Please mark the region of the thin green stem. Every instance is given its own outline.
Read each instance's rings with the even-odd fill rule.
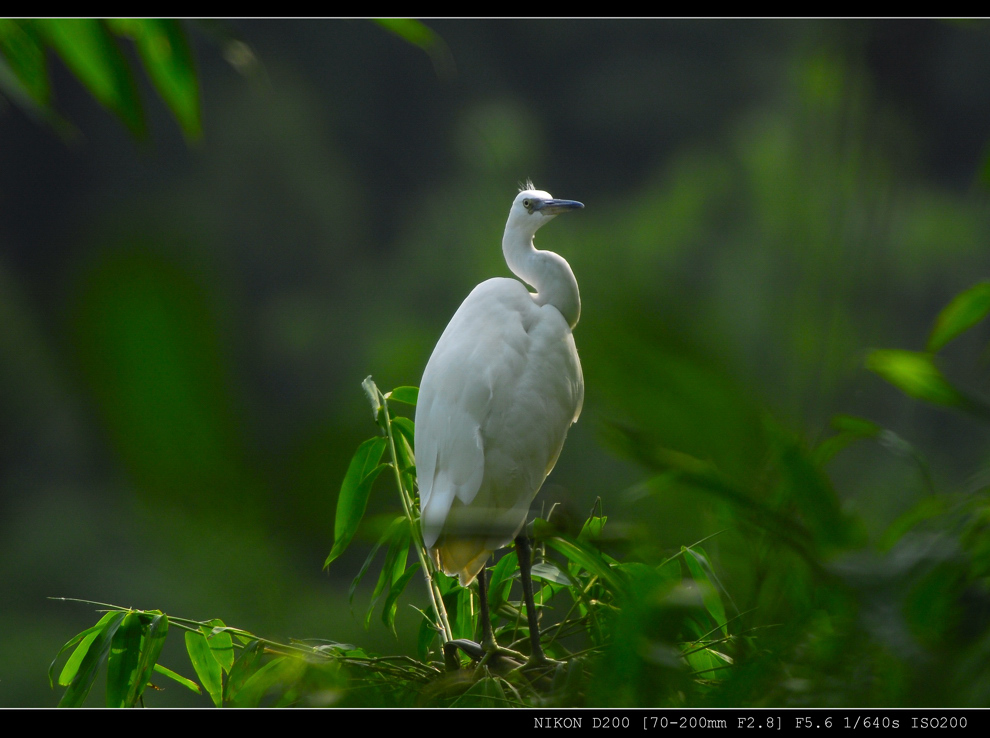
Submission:
[[[401,502],[410,526],[415,543],[415,548],[423,571],[432,605],[439,619],[444,642],[453,640],[452,631],[435,576],[436,571],[432,558],[427,553],[415,512],[411,494],[406,490],[402,476],[386,397],[379,391],[379,397],[382,405],[386,432],[392,461],[392,465]]]

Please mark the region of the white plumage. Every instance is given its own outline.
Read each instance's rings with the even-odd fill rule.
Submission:
[[[503,252],[511,271],[538,291],[533,294],[517,279],[493,278],[478,285],[461,304],[442,335],[426,367],[420,387],[415,420],[415,448],[424,539],[443,570],[466,586],[477,576],[492,552],[512,541],[524,526],[531,502],[557,461],[570,425],[578,419],[584,399],[583,377],[572,333],[580,315],[580,299],[576,281],[566,260],[551,252],[536,250],[532,242],[535,231],[559,213],[583,207],[579,202],[552,199],[548,193],[530,188],[520,193],[512,203],[503,240]]]

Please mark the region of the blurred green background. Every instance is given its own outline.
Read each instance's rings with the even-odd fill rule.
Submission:
[[[575,335],[586,374],[586,408],[535,506],[561,503],[565,518],[582,521],[598,496],[631,557],[680,548],[705,538],[740,613],[756,609],[765,624],[794,617],[793,581],[766,588],[759,545],[719,497],[685,485],[659,485],[645,449],[668,448],[712,462],[731,478],[759,483],[774,431],[813,445],[831,434],[830,419],[841,412],[866,418],[888,431],[840,453],[826,468],[844,514],[857,521],[859,551],[835,562],[838,571],[878,572],[862,564],[902,514],[939,495],[976,495],[988,485],[986,425],[909,399],[863,367],[869,348],[920,349],[941,306],[988,274],[990,221],[982,175],[990,133],[990,29],[986,24],[909,21],[427,21],[446,46],[434,58],[370,21],[228,21],[253,54],[188,24],[202,95],[202,137],[189,143],[144,74],[136,74],[149,134],[139,142],[53,56],[48,60],[56,108],[78,131],[67,140],[9,103],[0,107],[0,695],[2,706],[55,705],[45,669],[64,641],[96,620],[92,607],[45,598],[76,597],[203,619],[214,617],[275,639],[326,637],[386,653],[410,653],[419,615],[400,606],[398,641],[376,620],[364,631],[365,590],[349,606],[347,589],[368,548],[357,544],[325,574],[338,487],[354,449],[376,431],[360,383],[370,373],[382,389],[416,383],[447,320],[475,283],[508,273],[500,251],[501,228],[520,181],[584,202],[587,209],[540,232],[537,244],[566,256],[581,286],[584,313]],[[885,581],[894,593],[859,619],[848,638],[915,664],[876,692],[890,704],[925,701],[917,674],[942,663],[944,638],[898,623],[901,564]],[[977,327],[942,352],[942,370],[977,396],[987,387],[986,327]],[[984,655],[990,599],[978,587],[962,617]],[[153,697],[155,705],[209,704],[173,686]],[[753,685],[783,704],[805,674],[787,688]],[[990,690],[985,680],[960,701],[985,704]],[[793,627],[825,617],[816,605],[789,622]],[[371,507],[394,507],[394,496],[381,484]],[[418,578],[406,598],[426,601]],[[884,591],[863,573],[862,590]]]

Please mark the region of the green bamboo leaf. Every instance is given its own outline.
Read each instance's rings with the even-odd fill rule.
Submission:
[[[877,424],[865,419],[850,415],[841,414],[833,417],[831,421],[831,426],[840,433],[826,439],[815,448],[812,454],[813,461],[819,467],[824,466],[840,451],[856,441],[879,436],[883,429]]]
[[[106,703],[107,707],[129,707],[134,705],[128,702],[128,696],[135,693],[135,683],[139,676],[138,672],[144,626],[138,613],[128,612],[112,638],[107,668],[107,690]]]
[[[225,672],[229,673],[235,659],[232,637],[221,619],[213,619],[205,626],[201,626],[200,630],[206,636],[213,655]]]
[[[396,449],[397,453],[400,457],[400,467],[403,469],[408,469],[414,466],[415,462],[414,453],[414,440],[415,434],[413,421],[408,418],[401,416],[397,416],[391,419],[391,426],[396,433]]]
[[[103,628],[91,642],[78,668],[59,703],[59,707],[77,707],[82,705],[89,693],[98,670],[108,655],[113,637],[127,613],[118,611],[114,613]]]
[[[242,652],[231,668],[227,682],[224,688],[224,704],[231,704],[240,690],[255,672],[260,663],[264,653],[263,644],[258,640],[254,640],[245,646]]]
[[[414,561],[398,580],[392,584],[383,606],[382,617],[383,624],[397,636],[394,624],[397,609],[398,599],[420,566],[419,561]]]
[[[698,584],[701,591],[702,600],[715,625],[722,631],[723,635],[728,635],[727,626],[727,620],[724,607],[714,582],[709,576],[711,569],[709,562],[703,551],[692,548],[682,547],[683,558],[694,581]]]
[[[373,21],[413,45],[423,50],[430,58],[438,77],[447,78],[453,75],[455,70],[452,54],[443,39],[430,28],[417,20],[406,18],[377,18]]]
[[[656,566],[653,571],[658,575],[661,582],[669,583],[671,585],[678,583],[682,580],[682,576],[680,564],[677,560],[677,557],[673,557]],[[638,567],[639,565],[631,561],[631,565]],[[626,572],[627,565],[621,565]]]
[[[117,19],[106,21],[112,30],[133,39],[149,78],[181,127],[187,139],[198,139],[201,135],[199,88],[193,57],[179,20],[151,19]]]
[[[717,659],[714,654],[706,648],[695,648],[684,655],[685,659],[692,670],[695,674],[705,679],[718,679],[721,674],[717,670],[725,664]]]
[[[901,350],[874,350],[867,356],[866,367],[914,398],[941,405],[959,408],[965,404],[965,399],[943,376],[933,362],[932,355]]]
[[[515,551],[511,551],[502,556],[491,572],[488,591],[489,604],[491,612],[495,613],[508,599],[512,583],[518,570],[518,559]]]
[[[836,430],[842,432],[854,433],[863,437],[873,437],[877,435],[882,431],[882,427],[875,423],[864,418],[847,414],[837,414],[831,420],[831,426]]]
[[[27,20],[0,19],[0,54],[10,70],[19,89],[37,105],[43,108],[49,108],[51,101],[51,91],[43,46]],[[3,91],[13,97],[19,97],[18,93],[9,89],[9,81],[4,79]]]
[[[206,637],[201,631],[186,631],[185,636],[185,643],[191,662],[200,681],[211,697],[216,707],[221,707],[223,694],[222,671],[221,665],[214,656]]]
[[[112,611],[104,614],[95,625],[79,633],[65,643],[51,663],[48,672],[50,687],[54,688],[54,672],[56,664],[63,653],[71,648],[76,647],[76,649],[62,669],[57,683],[62,686],[67,686],[75,675],[82,660],[96,636],[114,616],[117,611]]]
[[[909,531],[921,523],[947,514],[958,501],[949,496],[937,495],[931,495],[923,498],[893,521],[882,534],[877,544],[877,548],[883,552],[890,551],[902,538]]]
[[[385,397],[389,400],[393,400],[416,406],[418,398],[418,388],[411,386],[402,386],[394,389]]]
[[[549,561],[544,561],[532,565],[531,570],[531,574],[534,579],[540,579],[550,583],[568,586],[574,584],[574,580],[565,572],[560,569],[557,565]]]
[[[405,517],[397,517],[389,529],[388,537],[389,545],[381,574],[372,596],[376,598],[400,578],[405,570],[405,563],[407,559],[409,546],[411,539],[411,533]]]
[[[741,487],[720,473],[710,464],[688,455],[666,449],[654,449],[653,454],[658,466],[665,471],[649,480],[646,485],[652,494],[663,493],[671,484],[688,485],[718,496],[733,505],[754,524],[772,533],[798,553],[813,566],[818,562],[815,555],[807,546],[808,531],[796,521],[780,513],[756,499],[747,488]]]
[[[429,649],[439,635],[439,631],[435,625],[436,614],[431,606],[429,613],[419,610],[423,617],[417,635],[417,654],[420,660],[425,662],[429,653]]]
[[[601,539],[604,526],[607,521],[607,516],[593,516],[588,518],[583,525],[581,530],[578,536],[578,540],[585,541],[595,541]]]
[[[828,478],[813,461],[809,453],[797,442],[782,432],[770,433],[777,456],[780,473],[779,486],[786,498],[792,501],[800,512],[802,521],[819,545],[841,547],[853,541],[854,533],[850,520],[842,511],[840,501]]]
[[[334,545],[324,564],[324,569],[346,549],[357,530],[365,511],[370,492],[376,478],[386,465],[378,465],[388,440],[379,436],[362,443],[353,456],[344,478],[338,500],[334,530]]]
[[[137,704],[150,680],[153,671],[156,666],[167,636],[169,624],[167,616],[158,611],[143,614],[152,616],[143,633],[142,643],[137,670],[137,677],[132,684],[126,699],[128,705]]]
[[[257,707],[269,689],[278,684],[282,684],[287,687],[297,681],[306,668],[306,663],[301,659],[289,656],[278,656],[254,673],[237,693],[233,700],[233,707]]]
[[[173,680],[189,689],[197,694],[202,694],[200,687],[193,681],[157,663],[154,666],[154,671],[161,674],[166,677]]]
[[[506,694],[498,680],[489,677],[478,679],[451,704],[451,708],[501,708],[510,703]]]
[[[58,684],[62,686],[69,686],[76,675],[82,662],[89,650],[92,644],[102,631],[104,629],[100,628],[91,632],[83,638],[64,666],[58,679]]]
[[[361,568],[358,573],[352,581],[349,590],[349,603],[353,606],[353,599],[356,593],[357,588],[370,567],[380,548],[391,541],[394,535],[396,530],[407,522],[404,516],[397,516],[391,522],[373,546]]]
[[[984,319],[990,311],[990,282],[982,282],[957,295],[939,314],[928,341],[927,348],[928,352],[937,352],[956,337]]]
[[[472,602],[473,594],[470,588],[459,587],[450,596],[454,602],[454,606],[450,607],[449,598],[445,598],[444,602],[448,610],[448,616],[455,639],[462,638],[473,638],[477,630],[477,619],[479,614]]]
[[[576,564],[607,582],[610,588],[614,590],[620,588],[620,582],[600,553],[584,543],[564,536],[553,526],[545,521],[538,519],[534,521],[534,538],[545,541],[550,546],[566,557],[571,562]]]
[[[225,631],[237,638],[240,643],[244,646],[247,646],[257,640],[257,636],[247,631],[232,627],[226,627]]]
[[[362,381],[362,387],[371,405],[375,422],[378,423],[380,414],[382,409],[382,404],[381,400],[382,394],[373,380],[371,374]]]
[[[389,544],[381,572],[372,595],[372,599],[366,614],[365,623],[366,628],[370,626],[370,620],[373,610],[382,594],[400,579],[405,569],[411,537],[411,533],[405,517],[398,517],[392,523],[385,535]]]
[[[101,21],[90,19],[40,19],[34,21],[40,33],[73,73],[90,91],[99,102],[118,116],[136,137],[143,137],[145,133],[145,123],[136,88],[126,61],[120,49]]]

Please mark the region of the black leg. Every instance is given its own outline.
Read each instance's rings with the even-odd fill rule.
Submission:
[[[531,544],[523,532],[515,540],[519,563],[522,587],[527,613],[531,644],[531,655],[526,666],[537,666],[552,665],[556,663],[548,659],[543,652],[540,641],[540,633],[534,598],[534,593],[531,575]]]
[[[523,655],[513,650],[500,647],[495,638],[491,621],[488,597],[488,575],[486,569],[482,569],[478,577],[479,592],[481,613],[481,642],[479,650],[483,655],[479,662],[479,666],[487,666],[500,671],[507,671],[521,666],[524,661]]]
[[[481,620],[481,644],[483,649],[488,652],[492,652],[499,649],[494,635],[490,617],[488,597],[487,574],[487,568],[483,568],[478,576],[479,596],[480,600]]]

